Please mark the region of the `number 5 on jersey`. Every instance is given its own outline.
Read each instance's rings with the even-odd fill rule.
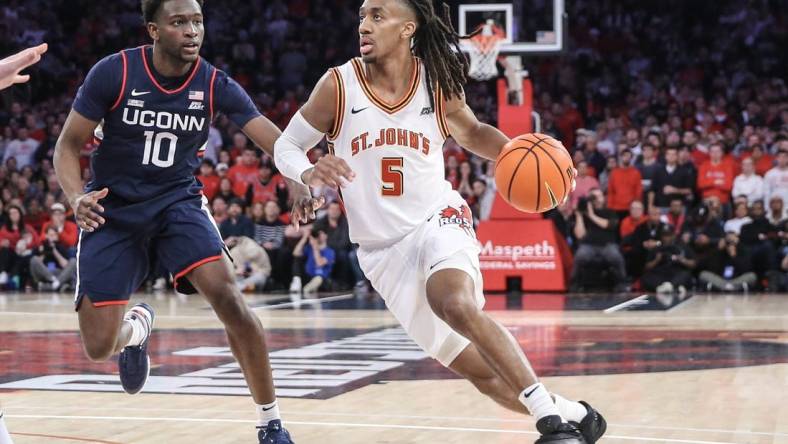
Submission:
[[[144,165],[152,164],[162,168],[170,167],[174,164],[175,154],[178,137],[170,132],[161,132],[156,134],[152,131],[145,131],[144,135],[146,139],[145,144],[142,163]],[[168,142],[166,158],[161,159],[162,142],[166,139]]]
[[[401,156],[397,158],[381,158],[381,174],[383,183],[382,188],[382,196],[401,196],[403,193],[403,174],[404,160]]]

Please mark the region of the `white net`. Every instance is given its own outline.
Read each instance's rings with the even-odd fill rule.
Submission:
[[[469,72],[469,76],[475,80],[482,81],[497,77],[498,73],[496,62],[500,49],[500,45],[504,39],[502,30],[489,20],[483,27],[482,31],[478,34],[471,38],[468,47],[468,52],[470,60]]]

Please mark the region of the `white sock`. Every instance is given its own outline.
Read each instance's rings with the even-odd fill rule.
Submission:
[[[3,413],[0,409],[0,444],[13,444],[9,433],[5,425],[3,418]]]
[[[562,417],[568,421],[581,422],[588,412],[585,406],[578,402],[569,400],[557,394],[553,393],[554,400],[557,407],[560,412]]]
[[[531,415],[535,417],[537,421],[544,417],[554,415],[561,416],[560,412],[546,388],[539,382],[528,387],[519,394],[518,398],[523,405],[527,408]]]
[[[258,415],[258,427],[265,427],[270,421],[279,419],[281,420],[278,403],[275,399],[272,403],[260,405],[261,404],[256,404],[256,408]]]
[[[130,336],[127,346],[137,346],[141,344],[145,339],[147,335],[147,330],[143,320],[138,317],[132,318],[128,317],[123,321],[131,327],[132,333]]]

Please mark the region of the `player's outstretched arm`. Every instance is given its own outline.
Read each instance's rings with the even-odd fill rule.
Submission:
[[[275,163],[282,174],[294,180],[311,186],[328,185],[336,188],[343,185],[343,181],[353,181],[354,174],[344,160],[331,154],[324,156],[313,166],[305,154],[321,141],[325,134],[331,131],[336,115],[336,101],[337,87],[331,73],[327,72],[319,81],[307,102],[292,119],[280,138],[276,141],[275,156]]]
[[[305,223],[316,218],[316,210],[320,208],[324,203],[324,198],[313,198],[308,187],[287,177],[285,177],[289,192],[293,199],[293,207],[291,211],[291,219],[296,227],[300,223]],[[281,132],[275,124],[265,117],[261,115],[250,120],[241,130],[258,146],[266,153],[274,157],[274,146],[277,139],[281,136]]]
[[[72,109],[67,118],[55,147],[53,163],[58,180],[74,212],[78,226],[87,231],[93,231],[101,226],[105,221],[101,214],[105,209],[97,202],[108,195],[108,189],[104,189],[87,193],[83,193],[83,187],[81,171],[79,160],[81,149],[93,134],[98,122],[88,119]]]
[[[18,74],[24,69],[38,62],[43,54],[47,51],[48,45],[44,42],[43,44],[23,50],[15,54],[0,60],[0,90],[4,89],[14,84],[27,82],[29,79],[29,75],[24,75]]]
[[[495,160],[505,144],[509,142],[509,138],[496,128],[490,125],[479,122],[471,109],[466,103],[464,95],[460,97],[455,97],[447,101],[445,118],[451,135],[461,146],[486,159]]]

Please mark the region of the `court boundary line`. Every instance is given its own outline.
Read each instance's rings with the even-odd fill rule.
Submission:
[[[350,299],[356,296],[352,293],[347,293],[338,295],[321,298],[309,299],[300,299],[297,301],[292,301],[269,305],[259,305],[251,307],[253,311],[263,311],[289,307],[300,307],[303,305],[312,305],[324,302],[331,302],[333,301]]]
[[[282,413],[287,415],[302,416],[374,417],[435,420],[447,420],[462,421],[475,420],[487,422],[515,423],[532,424],[533,420],[523,419],[514,419],[479,417],[445,416],[389,414],[359,413],[287,411],[283,409]],[[788,433],[772,432],[764,432],[748,430],[729,430],[723,429],[658,426],[639,424],[607,423],[611,426],[629,428],[644,428],[660,430],[669,430],[703,432],[711,432],[737,434],[746,434],[770,436],[788,436]],[[106,408],[86,407],[69,407],[68,410],[84,410],[147,411],[183,412],[184,409],[167,408],[117,407]],[[58,407],[44,406],[30,406],[16,405],[12,402],[4,402],[5,410],[8,411],[9,407],[15,409],[36,410],[55,409]],[[203,409],[198,410],[190,409],[191,412],[214,413],[248,413],[248,410],[226,409],[219,410]]]
[[[624,309],[629,307],[633,305],[638,305],[643,303],[647,303],[648,296],[650,295],[644,294],[638,296],[603,310],[603,313],[607,314],[616,312]]]
[[[480,428],[458,427],[430,426],[394,424],[354,423],[332,422],[293,421],[288,420],[286,424],[333,427],[380,428],[417,430],[446,431],[518,434],[539,435],[534,431]],[[209,422],[232,423],[244,423],[255,424],[256,420],[249,420],[222,418],[195,418],[161,417],[108,416],[57,415],[6,415],[10,418],[29,419],[54,419],[77,420],[106,420],[115,421],[119,420],[134,421],[171,422]],[[682,444],[740,444],[735,442],[723,441],[711,441],[665,438],[657,438],[621,435],[608,435],[604,438],[611,439],[629,440],[640,442],[663,442]]]
[[[445,416],[423,415],[413,415],[370,413],[318,412],[289,411],[283,410],[282,415],[305,416],[368,417],[433,420],[464,421],[474,420],[488,422],[534,424],[532,419],[516,419],[481,417]],[[708,428],[664,426],[660,426],[641,424],[635,424],[613,423],[609,422],[608,425],[614,427],[697,432],[702,432],[759,435],[777,437],[788,437],[788,433],[774,432],[766,432],[750,430],[733,430]],[[68,407],[68,410],[135,411],[182,412],[186,409],[139,407]],[[12,402],[4,402],[6,414],[11,409],[37,410],[56,409],[59,407],[45,406],[31,406],[17,405]],[[189,411],[209,414],[224,413],[238,413],[242,414],[249,413],[248,409],[241,410],[235,409],[189,409]]]

